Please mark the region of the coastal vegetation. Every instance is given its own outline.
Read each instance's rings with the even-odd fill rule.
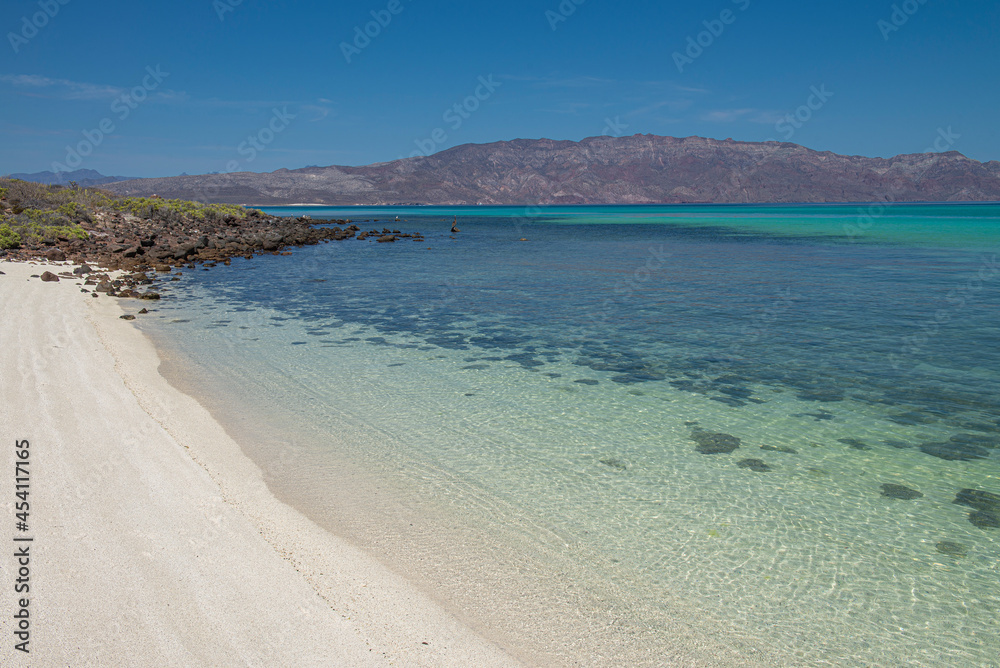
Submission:
[[[15,179],[0,179],[0,249],[16,249],[23,245],[42,244],[50,245],[58,241],[85,240],[95,227],[95,221],[108,215],[122,214],[162,224],[180,223],[186,220],[202,222],[215,222],[225,220],[245,220],[253,210],[233,204],[203,204],[189,201],[156,197],[118,197],[101,189],[80,188],[73,184],[68,187],[57,185],[47,185]]]
[[[415,241],[424,241],[420,233],[408,234],[386,228],[363,231],[348,221],[313,221],[308,217],[279,217],[266,214],[259,210],[233,204],[207,204],[179,199],[167,199],[154,195],[146,197],[120,197],[101,189],[81,188],[72,182],[66,187],[6,178],[0,180],[0,257],[15,260],[44,258],[50,261],[70,261],[76,263],[91,263],[104,268],[143,272],[152,268],[165,272],[172,266],[229,264],[231,258],[283,252],[287,248],[348,239],[368,240],[381,243],[411,238]],[[341,223],[344,229],[328,223]]]

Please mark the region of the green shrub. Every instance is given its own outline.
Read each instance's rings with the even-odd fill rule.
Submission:
[[[10,228],[8,224],[4,223],[0,225],[0,249],[14,249],[19,247],[21,243],[21,237]]]

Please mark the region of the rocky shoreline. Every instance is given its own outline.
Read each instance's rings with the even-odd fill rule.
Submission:
[[[150,288],[160,275],[171,273],[175,269],[229,265],[234,257],[249,259],[262,254],[289,255],[290,248],[351,239],[389,244],[398,240],[425,241],[421,233],[406,233],[390,228],[364,230],[349,220],[313,220],[309,217],[275,217],[254,209],[232,207],[223,211],[213,210],[194,203],[154,198],[140,202],[107,200],[112,205],[130,205],[145,215],[110,207],[79,207],[62,205],[57,211],[65,217],[61,227],[33,228],[40,232],[0,247],[0,259],[14,261],[42,261],[50,263],[72,263],[75,268],[55,273],[49,270],[36,276],[43,281],[52,282],[68,279],[82,281],[82,291],[122,298],[157,300],[161,296]],[[41,219],[42,211],[30,210],[19,199],[5,200],[5,220],[14,223]],[[44,187],[19,182],[26,192],[22,199],[45,197]],[[180,272],[174,272],[170,280],[176,280]]]
[[[420,233],[409,234],[386,228],[365,231],[349,220],[315,221],[306,216],[295,218],[278,218],[250,209],[246,218],[227,215],[218,222],[198,222],[184,225],[162,224],[137,219],[133,216],[118,214],[100,216],[94,226],[81,225],[88,235],[85,239],[62,237],[0,252],[0,257],[10,260],[47,260],[51,262],[69,261],[75,264],[90,263],[112,271],[169,271],[171,267],[226,264],[236,257],[251,258],[265,253],[279,254],[289,248],[350,239],[394,242],[400,239],[425,240]]]

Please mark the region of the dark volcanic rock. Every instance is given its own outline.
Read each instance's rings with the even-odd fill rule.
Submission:
[[[740,439],[729,434],[708,432],[698,429],[693,431],[690,438],[698,444],[696,450],[700,453],[709,455],[714,454],[726,454],[731,453],[740,447],[741,443]]]
[[[923,494],[918,491],[905,486],[896,484],[885,483],[880,486],[882,487],[881,496],[894,499],[907,500],[922,498]]]
[[[984,529],[1000,528],[1000,513],[989,512],[980,510],[975,512],[970,513],[968,518],[970,523],[979,528]]]
[[[749,469],[756,472],[767,472],[772,469],[762,460],[758,459],[743,459],[737,463],[737,467]]]
[[[975,512],[970,513],[968,517],[970,523],[979,528],[984,529],[1000,528],[1000,495],[994,493],[970,489],[962,489],[957,495],[953,503],[973,508]]]
[[[967,488],[958,492],[953,504],[964,505],[979,510],[990,512],[1000,512],[1000,495],[989,492]]]
[[[44,271],[40,276],[40,280],[44,282],[56,282],[60,281],[59,277],[48,271]]]
[[[48,261],[53,262],[61,262],[66,260],[66,253],[59,249],[55,248],[46,252],[44,256]]]
[[[127,320],[135,320],[137,316],[129,314],[124,315],[120,316],[120,319]]]
[[[925,443],[920,446],[920,450],[925,453],[943,459],[953,461],[961,461],[984,458],[988,457],[989,451],[984,448],[974,444],[968,443],[959,443],[952,441],[947,442],[929,443]]]

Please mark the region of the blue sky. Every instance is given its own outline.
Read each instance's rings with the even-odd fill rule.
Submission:
[[[817,3],[746,0],[622,3],[605,0],[509,0],[493,3],[421,0],[307,1],[205,0],[141,3],[112,0],[6,0],[0,12],[0,173],[49,170],[55,163],[118,175],[152,176],[229,171],[260,171],[328,164],[360,165],[439,150],[465,143],[541,137],[576,140],[602,134],[695,135],[753,141],[779,139],[845,154],[885,156],[928,150],[940,136],[949,147],[979,160],[1000,160],[1000,39],[1000,4],[993,0],[845,0]]]

